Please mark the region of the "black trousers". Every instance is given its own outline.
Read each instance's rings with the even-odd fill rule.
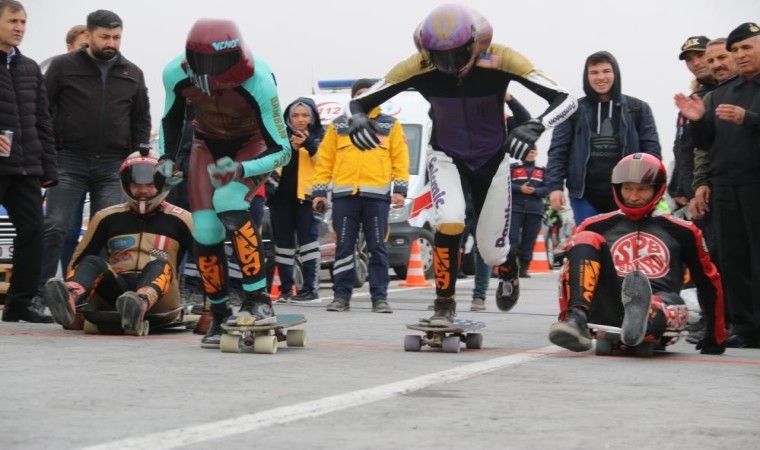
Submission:
[[[0,176],[0,202],[6,208],[9,218],[16,230],[16,237],[14,238],[13,273],[10,286],[7,294],[7,305],[16,302],[28,302],[37,293],[37,286],[41,272],[41,267],[43,232],[43,224],[41,182],[39,176]]]
[[[721,273],[729,307],[730,320],[736,333],[754,339],[760,339],[760,208],[757,203],[760,198],[760,183],[738,185],[714,185],[712,189],[713,224],[721,267]]]

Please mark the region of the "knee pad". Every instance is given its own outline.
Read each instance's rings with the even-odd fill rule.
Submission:
[[[192,213],[193,223],[193,236],[198,244],[206,246],[212,246],[223,242],[226,236],[225,228],[220,219],[215,211],[209,209],[194,212]]]

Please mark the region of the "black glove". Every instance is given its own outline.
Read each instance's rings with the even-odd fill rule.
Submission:
[[[541,122],[537,119],[531,119],[517,127],[511,132],[507,138],[507,148],[509,153],[513,158],[522,160],[529,150],[535,148],[535,143],[541,135],[545,128]]]
[[[369,150],[375,148],[380,144],[380,140],[377,135],[380,131],[379,126],[364,113],[357,113],[352,115],[351,119],[349,121],[349,137],[354,146],[355,146],[361,150]]]
[[[721,344],[717,343],[714,337],[705,337],[699,341],[696,345],[696,349],[700,351],[701,354],[708,354],[719,355],[725,353],[726,345],[725,341]]]

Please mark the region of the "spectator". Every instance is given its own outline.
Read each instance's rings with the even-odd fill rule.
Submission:
[[[333,300],[327,307],[327,311],[348,311],[355,279],[354,252],[360,227],[362,227],[370,255],[369,266],[369,281],[373,313],[392,313],[392,307],[387,303],[388,265],[385,240],[388,234],[388,217],[390,204],[396,207],[404,206],[409,177],[409,154],[401,123],[393,117],[380,112],[380,108],[375,108],[368,114],[381,128],[382,142],[365,151],[353,145],[348,134],[349,125],[346,116],[337,117],[329,126],[318,151],[319,157],[314,178],[313,199],[315,210],[322,210],[327,202],[327,187],[332,182],[332,218],[336,236],[336,252],[333,270]],[[368,79],[359,79],[352,84],[351,93],[352,98],[362,95],[374,82]]]
[[[757,231],[760,227],[760,212],[756,204],[760,194],[760,154],[758,147],[760,136],[760,28],[756,23],[747,22],[734,29],[727,38],[726,47],[739,67],[739,76],[725,82],[704,97],[704,102],[697,96],[675,95],[675,102],[682,114],[692,122],[696,147],[708,150],[709,160],[710,209],[714,215],[713,223],[729,303],[729,311],[732,330],[726,344],[730,347],[760,347],[760,242]],[[697,189],[696,197],[704,196],[698,191],[708,189],[705,185]]]
[[[318,238],[319,228],[319,220],[315,217],[312,206],[312,187],[317,150],[324,134],[317,108],[313,100],[301,97],[285,108],[285,121],[293,154],[288,164],[283,166],[276,189],[268,201],[272,223],[276,224],[272,229],[275,242],[275,258],[281,283],[281,297],[284,301],[294,303],[305,303],[319,301],[319,265],[320,251]],[[293,272],[296,255],[301,263],[303,278],[303,290],[292,297],[294,283]]]
[[[535,161],[538,151],[532,148],[525,156],[523,160],[511,164],[512,211],[510,233],[510,245],[516,247],[520,266],[519,276],[523,278],[530,278],[528,268],[533,258],[533,251],[542,223],[545,212],[544,198],[548,195],[548,191],[544,184],[544,167],[536,165]]]
[[[274,75],[266,62],[252,54],[245,44],[236,23],[229,20],[201,19],[194,23],[187,37],[185,53],[171,61],[165,68],[163,77],[166,97],[166,104],[161,131],[161,148],[166,157],[173,158],[180,149],[185,123],[187,100],[191,100],[195,111],[192,147],[188,170],[189,198],[194,224],[195,254],[206,297],[211,304],[212,321],[200,344],[203,348],[218,348],[221,340],[221,325],[229,319],[234,325],[241,316],[260,325],[275,323],[277,319],[266,286],[266,276],[258,227],[254,226],[250,210],[252,200],[271,172],[289,161],[291,152],[280,106]],[[232,309],[228,306],[230,281],[224,242],[228,234],[241,269],[244,297],[237,316],[232,317]],[[224,48],[217,51],[214,44],[224,42]]]
[[[180,298],[178,268],[184,253],[193,247],[191,213],[164,201],[170,189],[181,181],[181,174],[176,174],[172,164],[168,160],[159,165],[159,154],[143,150],[132,154],[120,166],[121,187],[127,199],[126,203],[96,213],[82,241],[78,246],[65,280],[61,278],[52,278],[45,283],[44,295],[55,320],[67,329],[74,324],[76,309],[85,303],[88,310],[120,311],[123,329],[129,334],[139,334],[146,312],[169,313],[176,310],[176,314],[169,314],[163,319],[168,323],[179,317]],[[126,244],[117,248],[112,244],[118,241]]]
[[[83,194],[71,221],[70,227],[65,236],[61,254],[61,266],[64,270],[69,264],[71,257],[80,239],[84,209],[84,205],[87,194]],[[65,42],[66,40],[67,53],[77,51],[88,46],[90,36],[85,25],[75,25],[67,32]]]
[[[693,151],[693,140],[688,130],[687,121],[679,112],[677,119],[676,137],[673,145],[674,167],[668,188],[668,192],[677,205],[677,209],[688,205],[689,199],[693,197],[692,181],[694,169]],[[709,39],[705,36],[693,36],[688,38],[681,47],[679,59],[684,61],[688,69],[694,76],[695,93],[701,96],[713,89],[716,83],[709,67],[706,61],[705,52]],[[698,225],[709,243],[711,242],[711,234],[706,222]]]
[[[579,100],[579,109],[571,119],[558,126],[552,136],[545,179],[546,185],[550,193],[550,206],[556,210],[562,210],[566,203],[564,189],[566,183],[576,224],[593,215],[613,211],[617,209],[611,193],[610,176],[612,168],[623,156],[639,152],[652,154],[660,158],[661,151],[654,119],[650,106],[645,102],[622,93],[621,73],[617,61],[611,53],[600,51],[589,56],[584,66],[583,87],[586,96]]]
[[[87,15],[87,27],[90,37],[88,48],[64,54],[53,59],[46,73],[45,78],[54,124],[55,142],[58,150],[60,181],[56,187],[47,191],[47,206],[44,235],[44,252],[47,257],[43,260],[41,281],[54,277],[58,270],[64,239],[81,200],[87,190],[90,194],[90,215],[123,201],[118,174],[121,163],[132,152],[149,143],[151,126],[148,95],[142,71],[119,52],[122,35],[122,22],[118,15],[110,11],[98,10]]]
[[[43,225],[41,187],[52,187],[57,181],[58,175],[45,87],[40,69],[36,62],[22,54],[18,47],[22,41],[26,30],[27,14],[22,4],[14,0],[0,0],[0,67],[0,198],[17,233],[14,239],[13,272],[1,320],[8,322],[25,321],[29,322],[52,323],[52,317],[44,314],[44,304],[34,297],[40,274],[42,255],[42,235]]]
[[[85,25],[75,25],[67,32],[65,40],[67,49],[67,53],[76,51],[87,47],[89,43],[90,37],[89,33]]]
[[[414,87],[430,102],[434,129],[428,154],[428,173],[430,177],[437,220],[434,248],[434,262],[436,282],[435,313],[427,322],[433,326],[451,326],[456,314],[455,294],[466,208],[463,182],[470,185],[477,221],[476,237],[481,254],[488,265],[499,266],[500,283],[496,291],[496,303],[502,311],[510,310],[520,298],[517,259],[508,242],[510,209],[509,170],[509,154],[519,159],[535,142],[544,130],[555,126],[570,116],[576,107],[575,100],[539,71],[524,57],[514,50],[491,42],[493,31],[489,22],[477,12],[465,5],[445,4],[434,9],[415,30],[414,37],[418,52],[395,66],[388,74],[363,96],[350,102],[351,121],[349,135],[359,149],[374,148],[380,141],[377,134],[382,130],[365,114],[400,92]],[[515,80],[551,103],[543,115],[528,121],[507,134],[504,124],[504,101],[509,83]]]
[[[613,196],[620,211],[591,218],[583,222],[568,246],[568,256],[560,280],[561,320],[550,327],[549,338],[552,343],[577,352],[589,350],[592,345],[587,322],[620,327],[622,344],[635,347],[645,341],[661,345],[665,330],[683,330],[688,314],[684,301],[678,294],[682,287],[686,266],[699,291],[699,301],[706,318],[706,333],[696,347],[706,354],[722,354],[725,349],[726,334],[723,319],[723,295],[719,275],[702,245],[701,232],[694,225],[654,211],[666,188],[666,171],[661,162],[652,155],[638,153],[624,157],[614,168],[611,177]]]

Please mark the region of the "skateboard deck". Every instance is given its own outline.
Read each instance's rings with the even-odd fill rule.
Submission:
[[[220,350],[226,353],[239,353],[245,348],[252,348],[254,353],[273,354],[277,352],[277,344],[281,341],[286,341],[288,347],[305,347],[305,330],[282,330],[302,324],[307,321],[303,314],[287,314],[285,315],[277,315],[277,323],[258,325],[252,321],[250,316],[237,316],[237,320],[229,321],[221,326],[222,330]],[[249,319],[251,323],[246,323]]]
[[[589,323],[588,326],[596,340],[595,351],[595,355],[608,356],[616,352],[627,353],[632,352],[639,356],[652,357],[656,350],[665,350],[665,346],[674,344],[686,331],[668,330],[665,331],[660,342],[643,342],[637,346],[627,346],[621,342],[621,328],[607,325]]]
[[[126,334],[121,325],[121,314],[117,311],[91,310],[84,309],[76,311],[84,316],[84,332],[87,334]],[[178,327],[184,326],[184,317],[182,308],[178,308],[164,313],[147,313],[142,324],[135,335],[148,335],[151,330],[155,330]],[[177,319],[167,322],[167,318],[178,313]]]
[[[418,352],[425,345],[435,348],[440,348],[443,352],[452,353],[458,353],[461,349],[461,343],[464,342],[467,349],[480,349],[482,346],[482,334],[473,332],[483,328],[487,325],[484,322],[468,320],[455,320],[452,327],[448,327],[430,326],[426,319],[421,319],[420,322],[406,324],[407,329],[424,332],[424,336],[414,335],[405,335],[404,346],[405,351],[411,351]]]

